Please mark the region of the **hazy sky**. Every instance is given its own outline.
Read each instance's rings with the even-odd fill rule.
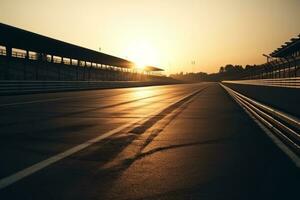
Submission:
[[[269,53],[291,38],[297,36],[300,32],[300,0],[53,0],[49,1],[37,0],[0,0],[0,22],[5,23],[92,49],[99,50],[100,46],[102,52],[129,59],[138,63],[154,65],[166,69],[168,73],[184,71],[193,71],[216,72],[220,66],[230,63],[235,64],[258,64],[265,61],[261,54]],[[192,66],[192,61],[196,62]]]

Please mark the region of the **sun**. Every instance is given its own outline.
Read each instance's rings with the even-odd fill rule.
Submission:
[[[143,70],[145,66],[152,65],[156,65],[158,64],[158,60],[157,51],[153,46],[151,43],[146,40],[135,40],[135,41],[129,44],[127,49],[126,52],[128,59],[133,61],[135,64],[136,69],[141,70]]]

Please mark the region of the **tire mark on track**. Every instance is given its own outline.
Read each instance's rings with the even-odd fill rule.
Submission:
[[[37,119],[27,120],[26,120],[19,122],[5,123],[1,124],[0,122],[1,127],[13,126],[24,123],[38,123],[45,120],[49,120],[54,118],[67,117],[74,115],[77,115],[95,111],[102,109],[104,109],[116,107],[122,105],[124,105],[136,102],[147,99],[156,97],[164,94],[157,94],[159,95],[154,95],[142,98],[132,100],[110,105],[97,107],[80,111],[71,112],[69,113],[56,115],[48,117],[40,118],[36,120]]]
[[[149,115],[146,119],[142,120],[141,119],[137,119],[128,124],[125,124],[118,127],[105,133],[100,134],[98,136],[78,145],[64,151],[58,154],[52,156],[47,159],[43,160],[32,165],[15,173],[0,179],[0,189],[6,188],[6,187],[15,183],[49,166],[76,153],[85,149],[90,146],[119,133],[120,133],[127,128],[132,126],[132,125],[141,123],[142,124],[149,122],[149,120],[153,119],[157,116],[158,118],[164,114],[169,113],[173,110],[181,105],[199,93],[203,89],[187,95],[183,97],[174,103],[170,104],[161,110],[160,110]]]
[[[143,150],[166,128],[177,116],[179,116],[192,101],[195,96],[206,89],[208,87],[205,87],[193,95],[186,99],[177,103],[172,106],[165,109],[156,115],[151,117],[144,122],[140,124],[135,124],[132,128],[125,131],[125,134],[122,134],[110,139],[106,144],[98,149],[96,149],[91,153],[74,158],[75,159],[87,161],[98,161],[99,157],[102,163],[104,161],[102,156],[98,157],[104,152],[111,155],[107,156],[106,163],[103,163],[101,170],[107,170],[111,169],[115,172],[115,169],[121,170],[125,170],[127,168],[141,155]],[[136,141],[138,145],[134,144]],[[140,138],[145,137],[142,139]]]

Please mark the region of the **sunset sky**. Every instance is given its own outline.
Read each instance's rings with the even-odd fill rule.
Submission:
[[[139,64],[153,65],[164,68],[167,73],[201,71],[210,73],[218,71],[219,67],[226,64],[258,64],[266,61],[261,53],[269,53],[291,38],[297,36],[300,32],[300,0],[171,0],[53,0],[49,1],[35,0],[0,0],[0,22],[15,26],[75,44],[96,50],[100,48],[102,52],[131,60]]]

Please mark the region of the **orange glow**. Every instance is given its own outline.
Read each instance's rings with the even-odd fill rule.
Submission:
[[[101,48],[101,52],[128,59],[137,63],[138,69],[146,65],[159,66],[165,69],[167,74],[181,72],[201,71],[210,73],[219,71],[219,67],[230,63],[243,65],[250,64],[259,64],[266,61],[262,54],[271,52],[287,40],[299,34],[300,0],[253,0],[249,1],[233,0],[153,0],[149,1],[143,0],[95,0],[83,1],[59,0],[45,1],[29,0],[25,1],[13,0],[0,0],[0,21],[4,23],[95,50]],[[190,64],[193,60],[197,64]]]
[[[136,40],[128,45],[128,46],[124,53],[126,53],[129,60],[132,60],[137,65],[135,66],[138,70],[142,70],[148,65],[154,65],[158,63],[159,63],[157,52],[158,50],[155,49],[151,43],[149,43],[146,39],[142,39],[140,40]]]

